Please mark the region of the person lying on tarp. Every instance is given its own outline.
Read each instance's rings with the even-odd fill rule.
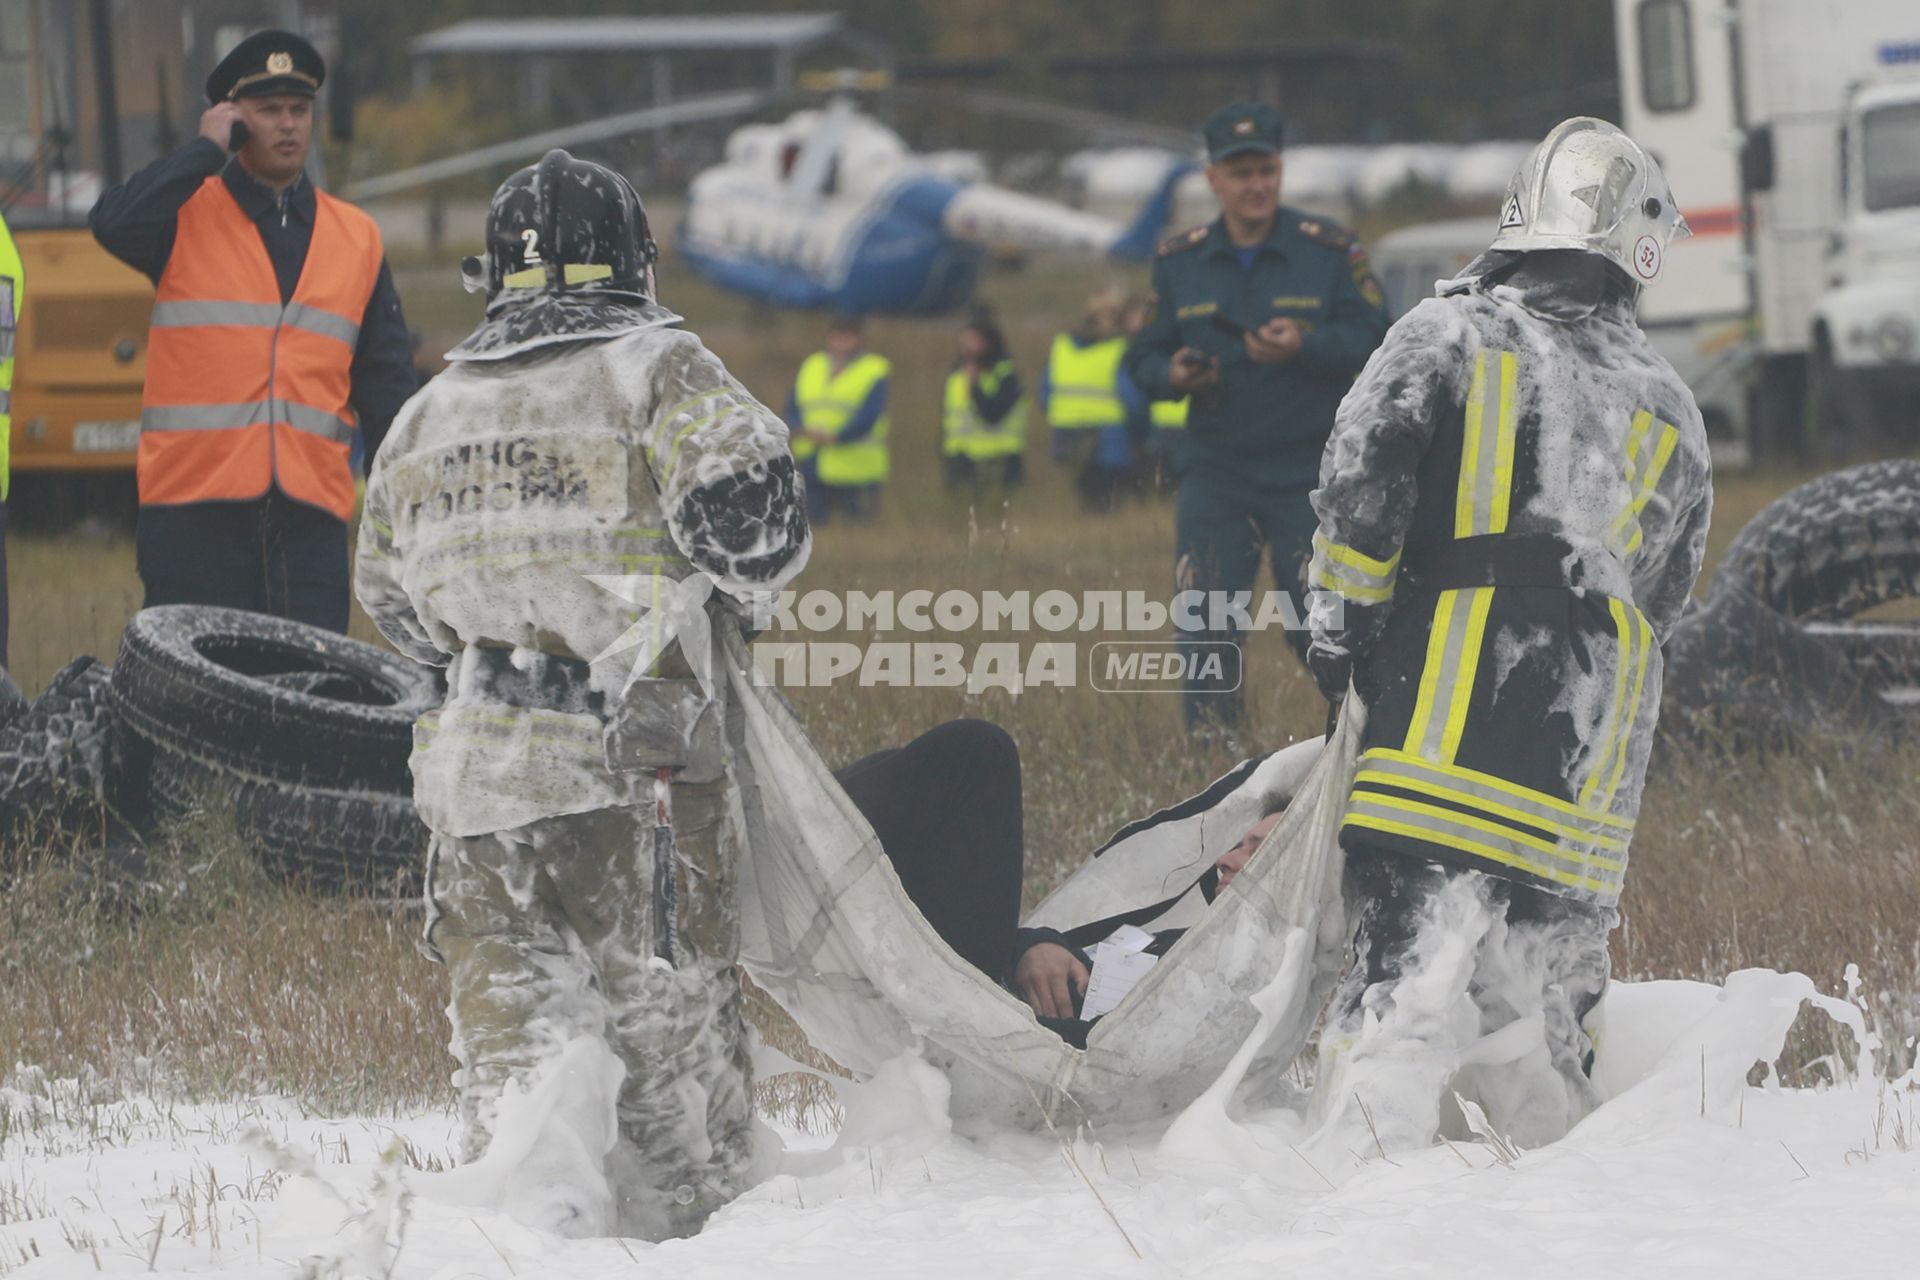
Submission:
[[[939,725],[902,747],[883,750],[836,771],[834,777],[872,827],[911,900],[944,941],[962,958],[1027,1002],[1043,1024],[1080,1048],[1093,1024],[1150,966],[1146,958],[1163,956],[1185,930],[1144,931],[1181,896],[1070,931],[1019,927],[1024,864],[1023,790],[1019,751],[1011,736],[997,725],[981,720],[956,720]],[[1262,800],[1262,817],[1193,885],[1211,901],[1245,865],[1281,816],[1286,800],[1277,796]],[[1113,962],[1096,987],[1094,971],[1108,957]]]
[[[1094,928],[1077,930],[1071,935],[1045,928],[1017,928],[1010,987],[1025,1000],[1043,1020],[1078,1021],[1089,990],[1098,942],[1084,943],[1078,938],[1101,931]],[[1246,830],[1235,845],[1212,862],[1211,881],[1203,878],[1198,886],[1210,901],[1232,881],[1283,815],[1285,802],[1277,799],[1263,802],[1264,815]],[[1148,934],[1139,926],[1121,921],[1111,932],[1117,946],[1130,951],[1137,945],[1125,939],[1138,938],[1137,952],[1148,957],[1162,957],[1187,930],[1175,927]],[[1159,906],[1157,914],[1169,908],[1171,903]]]

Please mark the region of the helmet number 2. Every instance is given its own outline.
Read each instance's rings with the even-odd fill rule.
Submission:
[[[520,234],[524,244],[523,255],[523,262],[531,264],[543,263],[543,259],[538,248],[539,231],[534,228],[525,228]]]

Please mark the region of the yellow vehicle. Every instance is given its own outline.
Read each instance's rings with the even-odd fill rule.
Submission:
[[[27,286],[17,336],[10,453],[17,491],[43,477],[132,474],[137,449],[152,283],[99,248],[87,227],[87,212],[102,190],[194,136],[204,104],[201,87],[214,64],[247,33],[271,25],[297,30],[331,53],[336,26],[333,0],[147,0],[131,6],[102,0],[0,0],[0,202],[20,253]]]
[[[131,470],[137,445],[147,328],[153,290],[146,278],[110,257],[96,245],[86,227],[43,227],[13,223],[25,277],[30,283],[17,334],[11,459],[16,475],[41,471]]]

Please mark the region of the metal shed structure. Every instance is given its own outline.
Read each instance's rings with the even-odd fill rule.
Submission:
[[[431,87],[436,64],[455,59],[507,59],[513,63],[522,105],[536,112],[550,113],[561,94],[558,68],[578,60],[623,57],[643,59],[654,106],[667,106],[675,100],[676,69],[701,61],[709,73],[697,76],[701,93],[721,89],[760,89],[783,95],[792,89],[797,62],[814,49],[839,46],[866,61],[886,65],[892,60],[888,45],[849,27],[837,12],[664,16],[471,19],[414,38],[409,45],[416,91]],[[724,63],[721,76],[711,74],[717,58]]]

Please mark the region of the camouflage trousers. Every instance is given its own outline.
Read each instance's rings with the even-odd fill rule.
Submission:
[[[736,790],[724,781],[673,787],[679,910],[676,964],[654,961],[650,893],[654,823],[651,807],[614,808],[547,819],[513,830],[468,837],[434,834],[429,858],[425,949],[450,969],[452,1040],[466,1160],[476,1160],[488,1148],[499,1099],[510,1080],[526,1086],[578,1036],[599,1037],[627,1068],[617,1103],[619,1137],[605,1169],[621,1233],[653,1239],[690,1234],[748,1184],[753,1154],[750,1060],[736,969],[738,920],[735,896],[741,828]]]

